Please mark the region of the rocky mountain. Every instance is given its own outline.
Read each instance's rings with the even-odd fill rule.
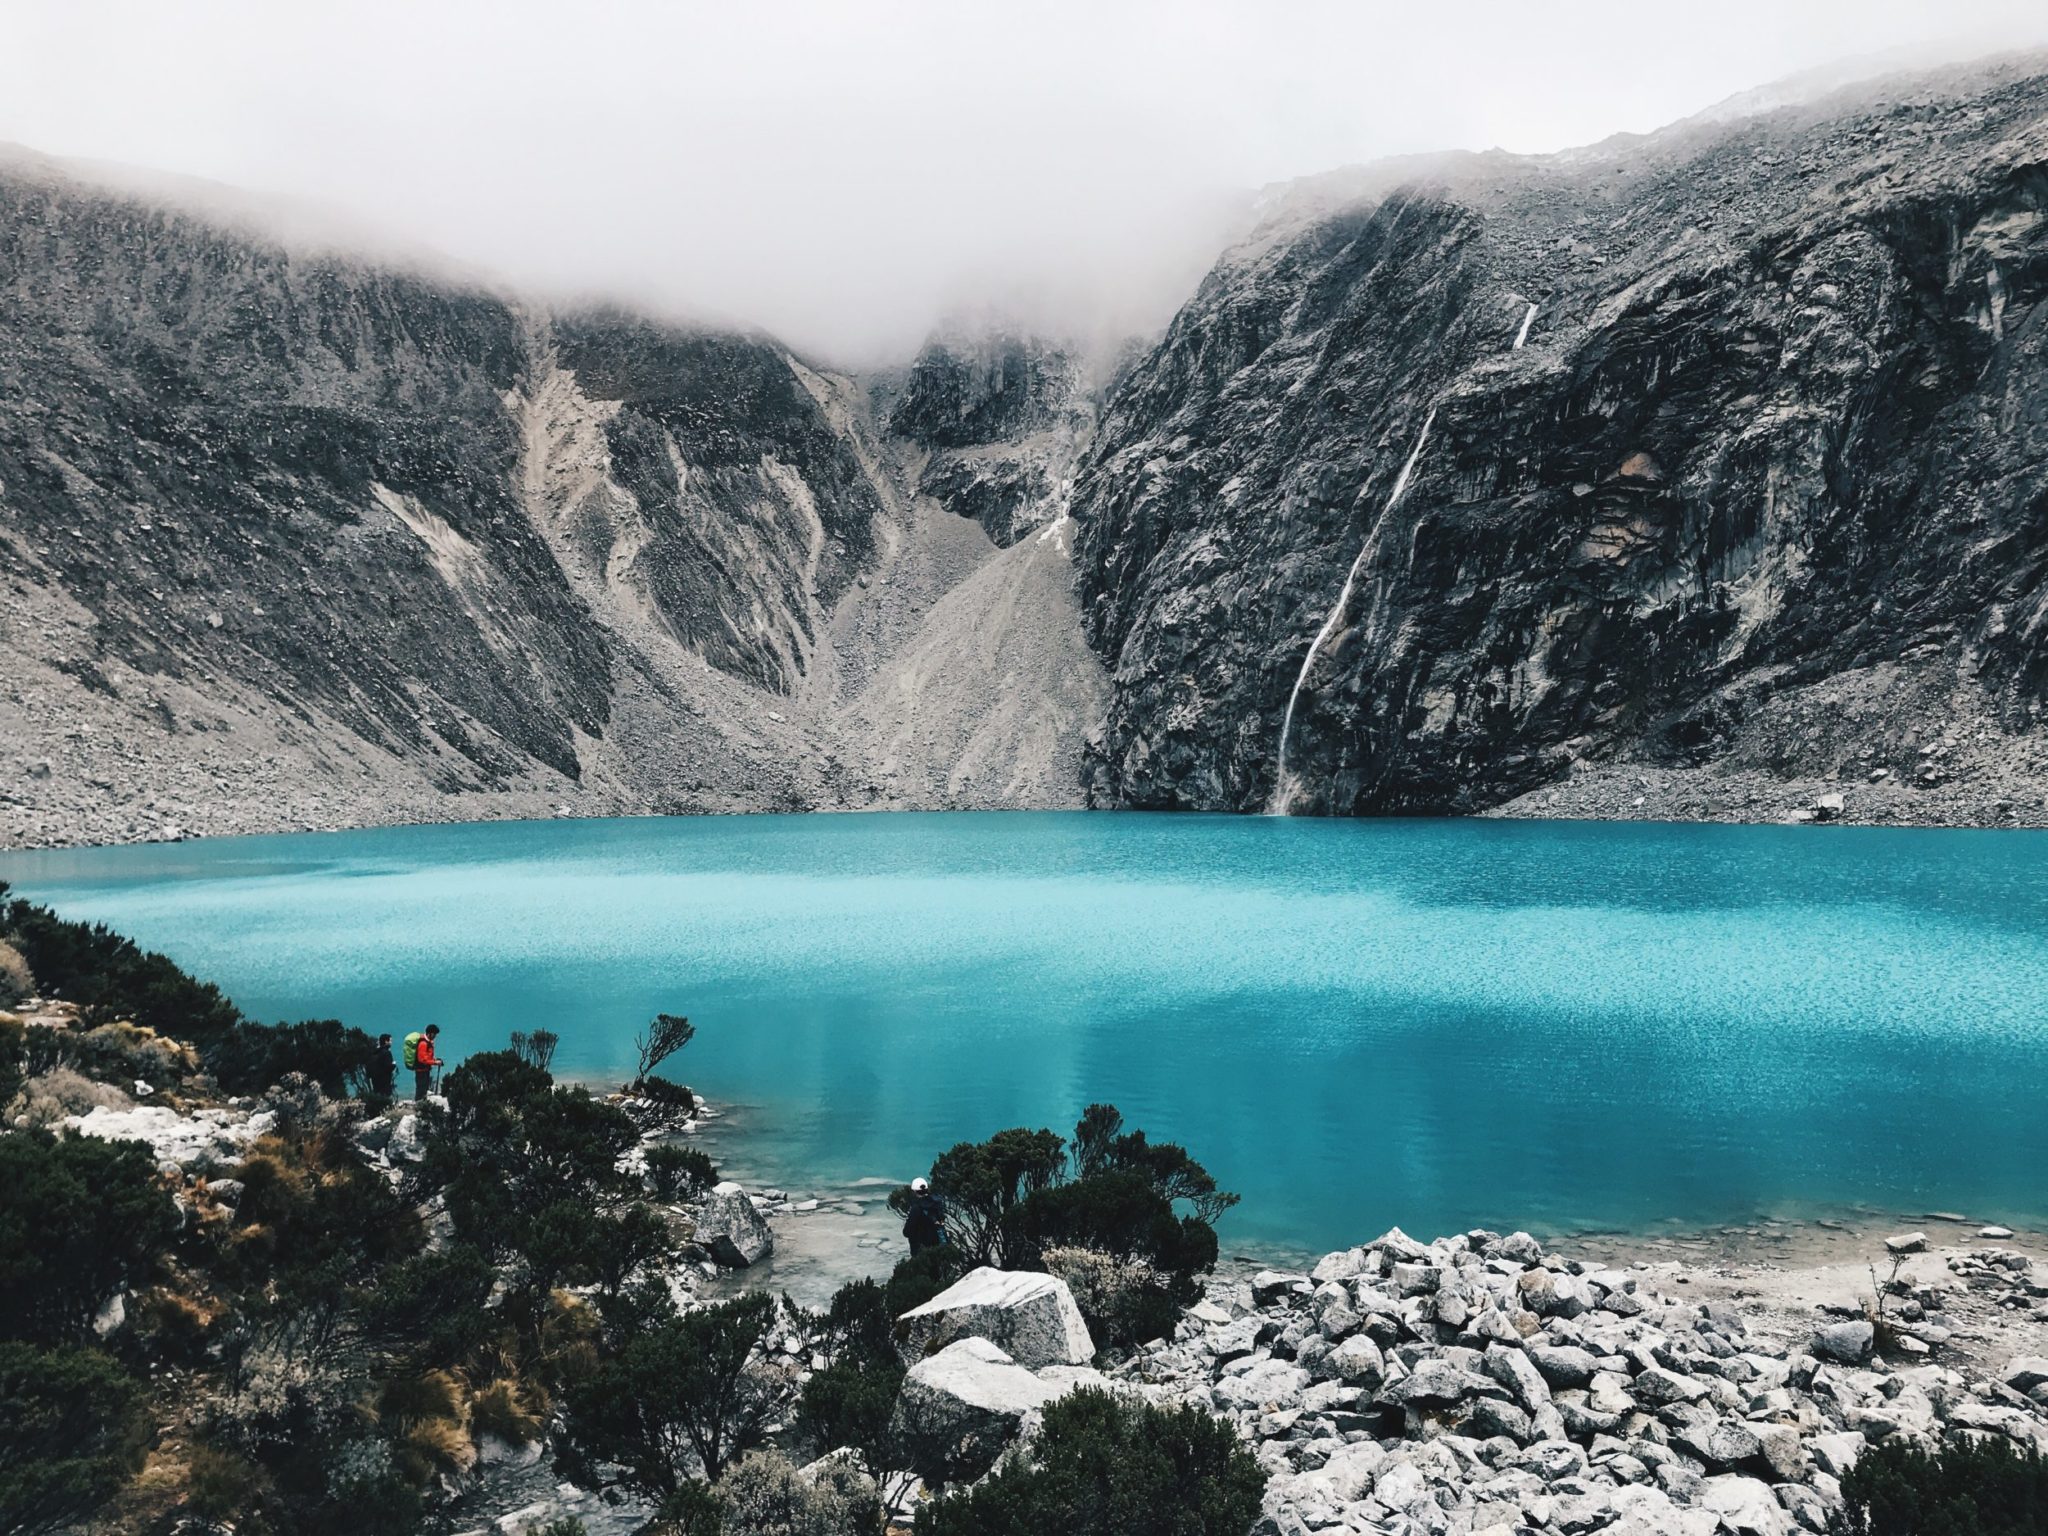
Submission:
[[[1072,498],[1088,636],[1112,668],[1114,700],[1089,772],[1100,804],[1373,812],[1473,811],[1508,803],[1571,811],[1784,815],[1788,782],[1846,791],[1847,813],[1904,819],[2041,818],[2042,568],[2048,549],[2048,79],[2038,57],[1882,84],[1761,115],[1721,115],[1559,156],[1457,155],[1360,172],[1334,208],[1325,184],[1306,211],[1283,202],[1260,233],[1226,257],[1109,402]]]
[[[997,328],[945,331],[928,342],[910,369],[886,416],[890,432],[926,453],[917,486],[951,511],[978,521],[996,542],[1006,546],[1056,518],[1063,509],[1072,469],[1094,420],[1098,396],[1084,348]]]
[[[16,154],[0,157],[0,840],[30,843],[455,817],[773,808],[1099,805],[1347,813],[1473,812],[1963,822],[2048,822],[2043,576],[2048,551],[2048,60],[2036,55],[1887,79],[1815,100],[1755,97],[1661,131],[1556,155],[1450,154],[1357,167],[1281,191],[1152,345],[1105,350],[989,324],[947,327],[902,371],[856,378],[811,364],[769,338],[532,303],[419,266],[381,265]]]
[[[770,339],[669,326],[621,313],[545,311],[477,286],[304,247],[79,181],[56,164],[16,154],[0,164],[0,746],[0,841],[43,842],[457,816],[800,806],[1075,802],[1079,742],[1101,706],[1100,670],[1082,644],[1063,544],[1007,560],[986,534],[911,490],[903,453],[876,428],[863,386],[807,366]],[[934,651],[978,658],[906,701],[898,665],[925,676]]]

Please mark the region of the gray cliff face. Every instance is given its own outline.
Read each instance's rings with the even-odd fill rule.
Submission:
[[[1109,404],[1072,498],[1087,633],[1110,666],[1116,692],[1089,770],[1097,801],[1145,806],[1385,812],[1477,811],[1602,762],[1938,781],[1925,756],[1958,709],[1988,736],[2025,731],[2047,683],[2040,580],[2048,533],[2048,87],[2038,60],[1952,80],[1899,84],[1860,104],[1828,103],[1537,160],[1494,154],[1397,167],[1350,205],[1276,224],[1224,260]],[[1283,720],[1299,678],[1284,786],[1278,768]]]
[[[490,816],[825,807],[1061,806],[1780,818],[1842,791],[1846,820],[2048,822],[2048,628],[2048,59],[1981,64],[1756,116],[1717,115],[1558,156],[1450,155],[1383,163],[1300,186],[1212,272],[1155,347],[1120,357],[1012,331],[945,332],[899,375],[857,380],[812,367],[766,338],[523,305],[479,287],[305,250],[88,185],[33,157],[0,161],[0,845]]]
[[[51,163],[12,155],[0,178],[0,843],[98,840],[466,816],[974,803],[1074,804],[1080,741],[1100,711],[1100,670],[1081,641],[1064,547],[993,571],[999,549],[907,486],[909,448],[881,434],[855,381],[811,370],[768,339],[680,328],[614,312],[548,313],[460,283],[300,249],[78,181]],[[971,674],[910,712],[899,695],[950,648],[933,627],[974,638]],[[1025,419],[982,414],[995,430]]]
[[[915,360],[887,416],[891,433],[927,451],[918,488],[954,513],[978,521],[995,541],[1006,548],[1061,513],[1073,466],[1095,414],[1095,395],[1087,363],[1075,346],[998,330],[969,334],[949,331],[931,340]]]

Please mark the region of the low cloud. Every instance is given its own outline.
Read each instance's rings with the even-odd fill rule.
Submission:
[[[1666,122],[1765,81],[1857,54],[1901,64],[2048,40],[2038,0],[1935,4],[1880,0],[1738,0],[1679,10],[1619,0],[1571,4],[1051,3],[1001,7],[958,0],[774,0],[761,4],[370,0],[312,6],[262,0],[28,0],[0,20],[0,136],[51,153],[151,166],[332,207],[358,226],[547,292],[614,296],[667,312],[759,325],[828,360],[861,363],[903,357],[943,314],[992,306],[1074,329],[1152,327],[1171,315],[1261,185],[1387,154],[1448,147],[1548,150]]]

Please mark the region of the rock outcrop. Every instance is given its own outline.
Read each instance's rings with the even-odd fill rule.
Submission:
[[[889,1426],[911,1469],[930,1482],[970,1480],[986,1473],[1022,1432],[1028,1416],[1072,1387],[1071,1383],[1042,1380],[984,1337],[965,1337],[913,1365],[904,1380]]]
[[[1778,816],[1848,785],[1841,819],[2041,819],[2044,782],[2036,724],[2048,679],[2038,580],[2048,541],[2035,511],[2048,487],[2048,241],[2048,79],[2035,56],[1879,84],[1761,115],[1708,118],[1555,156],[1451,155],[1368,168],[1334,204],[1292,205],[1223,261],[1109,401],[1071,502],[1089,637],[1110,665],[1116,692],[1091,774],[1098,804],[1358,813],[1476,811],[1509,802],[1595,814],[1740,813]],[[1820,781],[1776,805],[1770,789],[1789,780]]]
[[[1076,346],[997,328],[972,331],[949,329],[929,341],[911,367],[887,418],[891,432],[927,452],[918,487],[954,513],[978,521],[998,545],[1009,546],[1062,513],[1075,460],[1094,418],[1095,402],[1088,364]]]
[[[904,1314],[899,1322],[906,1358],[918,1361],[966,1337],[979,1337],[996,1345],[1020,1366],[1032,1370],[1050,1366],[1081,1366],[1091,1361],[1096,1351],[1086,1324],[1066,1283],[1050,1274],[977,1267],[932,1300]]]
[[[733,1181],[719,1182],[704,1198],[695,1216],[695,1241],[709,1251],[716,1263],[733,1268],[746,1268],[768,1256],[774,1248],[771,1229],[743,1187]]]

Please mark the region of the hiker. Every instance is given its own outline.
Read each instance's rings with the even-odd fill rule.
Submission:
[[[423,1032],[417,1031],[408,1034],[404,1042],[405,1065],[415,1073],[415,1103],[427,1098],[435,1069],[445,1064],[435,1053],[434,1042],[440,1031],[437,1024],[429,1024]]]
[[[393,1037],[389,1032],[378,1035],[375,1054],[368,1069],[373,1095],[388,1100],[394,1094],[396,1066],[392,1051]]]
[[[910,1186],[911,1195],[903,1231],[909,1245],[910,1254],[914,1257],[927,1250],[942,1245],[946,1240],[944,1224],[946,1214],[942,1199],[932,1191],[928,1180],[921,1177],[913,1180]]]

